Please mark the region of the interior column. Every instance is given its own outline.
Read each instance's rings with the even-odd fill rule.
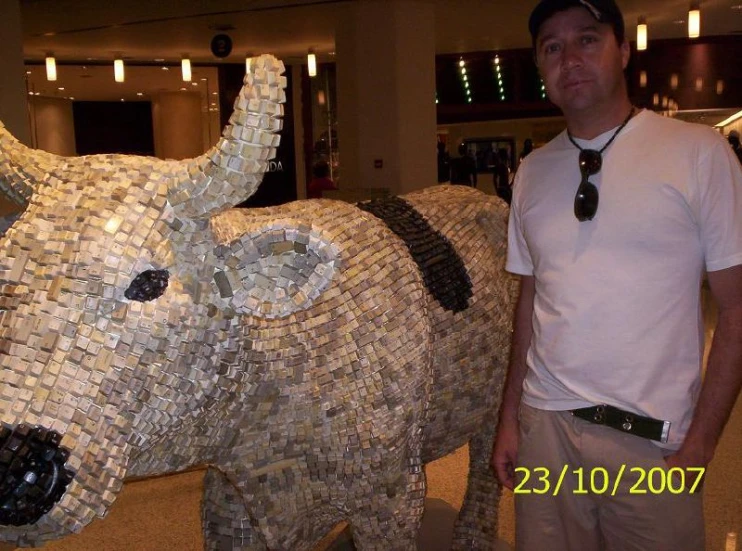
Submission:
[[[436,184],[435,32],[434,3],[422,0],[361,0],[344,6],[343,21],[336,37],[338,124],[341,174],[340,185],[343,190],[363,188],[389,188],[393,195]]]
[[[3,0],[0,4],[0,36],[2,36],[3,52],[0,56],[0,73],[3,77],[0,81],[0,119],[8,130],[18,139],[27,145],[31,145],[31,138],[27,102],[27,94],[25,84],[25,72],[23,58],[21,17],[19,0]]]

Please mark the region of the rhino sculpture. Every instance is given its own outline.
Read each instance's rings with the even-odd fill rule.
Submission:
[[[425,496],[424,464],[470,442],[471,466],[467,497],[454,531],[457,549],[489,549],[495,541],[498,487],[488,464],[508,347],[511,285],[502,271],[506,208],[496,199],[460,186],[434,187],[399,198],[355,205],[316,199],[263,209],[229,209],[254,193],[278,144],[285,84],[281,61],[261,55],[246,76],[232,116],[218,144],[201,157],[181,162],[111,154],[66,158],[26,148],[0,126],[0,188],[25,210],[1,238],[0,262],[0,541],[28,547],[75,532],[108,511],[127,476],[155,475],[207,464],[202,511],[206,548],[308,550],[340,521],[348,520],[357,550],[414,550]]]

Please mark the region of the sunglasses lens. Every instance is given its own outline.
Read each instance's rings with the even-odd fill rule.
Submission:
[[[579,160],[579,164],[581,173],[588,176],[596,174],[601,170],[602,164],[602,158],[601,153],[595,150],[586,149],[580,151]]]
[[[592,220],[597,211],[599,199],[598,191],[595,185],[589,182],[579,185],[574,203],[574,212],[576,217],[580,222],[585,221]]]

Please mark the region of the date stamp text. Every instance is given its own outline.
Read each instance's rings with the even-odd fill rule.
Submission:
[[[557,495],[562,491],[571,491],[574,495],[582,494],[607,495],[616,496],[619,492],[631,494],[651,494],[656,495],[668,492],[672,494],[694,493],[698,490],[706,469],[702,467],[691,467],[684,469],[676,467],[666,469],[659,467],[648,469],[640,467],[629,467],[625,464],[620,466],[619,470],[612,476],[607,469],[600,467],[587,469],[582,467],[572,468],[565,464],[559,473],[544,467],[516,467],[515,472],[518,482],[514,489],[515,494]]]

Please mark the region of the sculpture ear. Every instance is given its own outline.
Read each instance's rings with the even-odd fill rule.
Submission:
[[[237,312],[269,319],[281,318],[310,307],[323,291],[327,289],[339,268],[340,260],[338,249],[323,232],[292,220],[283,220],[272,223],[262,231],[250,231],[229,244],[219,247],[216,253],[222,264],[215,273],[214,282],[222,299],[226,302],[226,306]]]

